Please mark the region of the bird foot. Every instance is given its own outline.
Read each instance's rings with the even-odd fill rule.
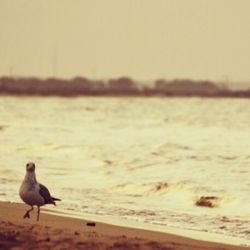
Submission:
[[[28,212],[24,214],[23,219],[28,218],[30,218],[30,216]]]

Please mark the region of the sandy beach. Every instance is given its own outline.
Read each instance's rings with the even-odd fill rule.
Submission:
[[[246,247],[199,240],[167,233],[156,232],[148,230],[138,229],[107,224],[96,221],[90,221],[58,215],[50,214],[42,211],[39,223],[35,220],[36,216],[36,211],[31,214],[31,219],[24,220],[22,216],[29,206],[22,204],[16,203],[0,202],[0,249],[90,249],[149,249],[180,250],[195,249],[193,250],[204,249],[211,250],[250,249]]]

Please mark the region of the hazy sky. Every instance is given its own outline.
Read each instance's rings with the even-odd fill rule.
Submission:
[[[72,77],[78,75],[89,77],[102,78],[118,77],[124,75],[143,80],[159,78],[181,78],[185,77],[197,79],[236,80],[250,80],[250,0],[244,0],[35,0],[0,0],[0,75],[10,75]]]

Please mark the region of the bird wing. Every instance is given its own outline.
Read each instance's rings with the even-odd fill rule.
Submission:
[[[55,203],[52,198],[49,191],[44,185],[40,184],[39,185],[39,193],[43,198],[45,202],[45,204],[53,204]]]

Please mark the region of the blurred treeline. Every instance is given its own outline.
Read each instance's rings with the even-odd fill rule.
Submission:
[[[196,81],[188,79],[175,79],[173,80],[159,79],[147,84],[143,84],[128,77],[123,77],[115,79],[103,80],[93,80],[82,77],[78,77],[68,80],[67,79],[51,78],[44,79],[33,77],[0,77],[0,94],[5,95],[18,95],[63,96],[193,96],[216,97],[250,97],[250,89],[246,90],[230,90],[227,86],[210,81]]]

